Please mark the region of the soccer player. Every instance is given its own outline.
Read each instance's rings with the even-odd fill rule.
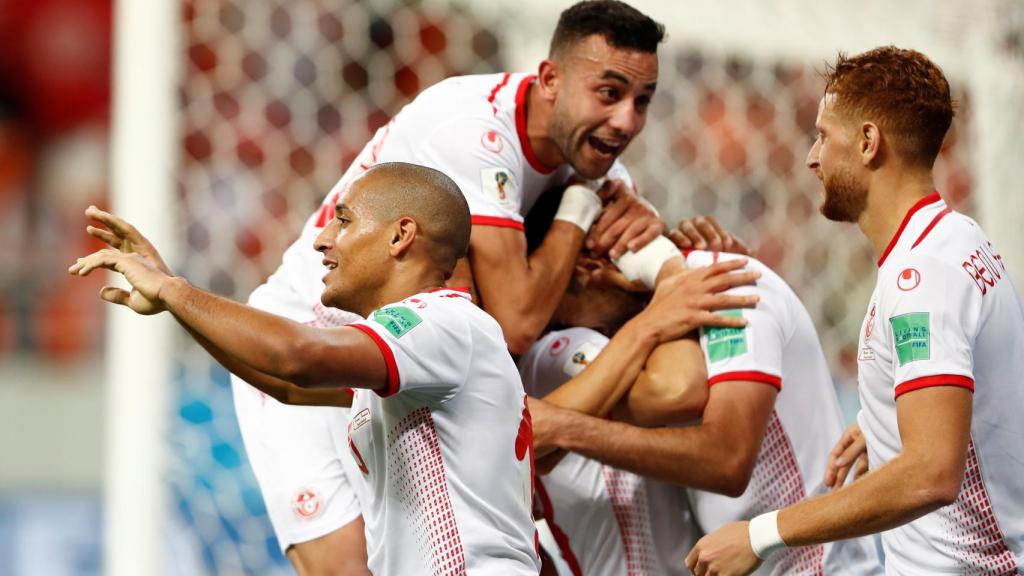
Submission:
[[[656,48],[663,35],[663,27],[627,5],[611,0],[579,3],[564,12],[553,35],[549,58],[541,63],[537,75],[508,73],[451,78],[427,89],[375,135],[306,223],[297,241],[285,252],[281,266],[248,300],[252,306],[319,327],[351,322],[355,316],[322,306],[316,286],[323,267],[308,247],[331,219],[337,199],[356,177],[379,161],[406,161],[439,169],[457,182],[469,202],[473,225],[468,260],[462,261],[449,285],[469,287],[483,307],[500,322],[512,354],[523,354],[545,327],[567,283],[576,257],[592,224],[594,228],[588,240],[593,250],[618,256],[660,234],[664,224],[634,193],[629,176],[616,159],[643,127],[657,80]],[[350,479],[360,477],[341,438],[348,418],[343,409],[295,407],[281,404],[237,378],[232,378],[235,406],[245,446],[281,547],[302,573],[338,572],[342,563],[359,564],[360,536],[359,504]],[[607,177],[608,181],[601,193],[606,205],[590,189],[573,187],[542,245],[527,257],[521,221],[544,191],[573,179],[590,180]],[[710,225],[699,230],[713,240],[717,235]]]
[[[525,395],[498,323],[471,302],[467,293],[441,288],[468,247],[471,226],[468,207],[455,182],[433,169],[402,163],[382,163],[357,178],[339,201],[335,215],[314,243],[327,271],[322,280],[324,305],[356,311],[364,319],[336,329],[311,327],[209,294],[168,273],[156,250],[126,223],[90,208],[88,215],[113,224],[110,231],[92,232],[123,251],[105,249],[80,259],[68,272],[83,276],[100,267],[118,271],[132,284],[132,291],[105,287],[102,298],[148,315],[166,309],[217,359],[251,383],[278,397],[308,400],[304,388],[322,388],[325,404],[346,405],[350,388],[355,388],[348,442],[367,486],[361,512],[366,526],[369,569],[380,575],[411,575],[444,572],[504,575],[536,574],[539,568],[532,517],[532,437]],[[638,342],[650,349],[705,322],[736,327],[737,319],[716,318],[679,300],[693,292],[692,278],[708,279],[708,272],[671,278],[634,325]],[[720,307],[744,304],[743,298],[719,294]],[[733,283],[728,275],[711,278],[725,287]]]
[[[577,411],[551,408],[548,402],[532,402],[537,447],[550,446],[578,453],[616,469],[688,487],[693,516],[703,532],[713,531],[725,523],[748,518],[827,490],[821,480],[829,449],[843,433],[842,418],[821,347],[808,313],[784,281],[762,263],[750,258],[746,268],[761,273],[756,287],[740,286],[731,292],[759,295],[757,308],[733,312],[748,320],[745,328],[704,328],[700,333],[699,356],[692,355],[696,342],[684,339],[664,345],[651,355],[637,384],[643,389],[627,396],[620,415],[645,426],[692,423],[685,427],[648,428],[592,417]],[[871,542],[864,538],[829,545],[803,548],[776,555],[762,567],[761,574],[821,573],[858,575],[880,573],[881,567]],[[667,268],[701,269],[721,260],[736,260],[736,255],[691,250],[678,257],[666,251],[661,276]],[[692,374],[706,376],[694,391]],[[583,373],[600,366],[596,362]]]
[[[932,167],[954,114],[948,84],[941,70],[920,52],[884,46],[853,57],[840,56],[828,76],[817,119],[818,135],[806,163],[825,185],[821,212],[831,220],[857,223],[878,256],[878,279],[861,329],[858,378],[862,409],[857,420],[868,446],[870,471],[852,484],[824,496],[783,508],[746,522],[728,525],[701,540],[686,560],[696,574],[746,574],[774,551],[881,532],[887,574],[1020,574],[1024,564],[1024,460],[1019,455],[1020,439],[1024,437],[1024,388],[1018,383],[1024,367],[1024,310],[997,250],[973,220],[950,209],[934,189]]]

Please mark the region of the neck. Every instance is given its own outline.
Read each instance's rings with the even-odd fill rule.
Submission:
[[[434,266],[417,266],[411,263],[406,267],[398,267],[389,275],[390,280],[381,285],[356,312],[361,316],[366,317],[375,310],[386,305],[401,301],[414,295],[446,285],[444,277]]]
[[[903,170],[877,174],[869,185],[869,189],[866,208],[858,220],[858,225],[873,247],[876,259],[880,259],[911,208],[922,198],[935,190],[934,181],[930,170]]]
[[[556,167],[563,164],[566,160],[556,144],[550,137],[550,127],[553,116],[553,104],[542,98],[535,81],[528,87],[525,102],[526,129],[529,145],[538,159],[547,167]]]

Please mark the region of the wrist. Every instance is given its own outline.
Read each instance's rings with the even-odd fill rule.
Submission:
[[[603,206],[600,198],[591,188],[582,184],[574,184],[565,189],[557,212],[554,219],[569,222],[579,227],[585,232],[589,231],[590,227],[600,214]]]
[[[656,278],[655,285],[656,286],[666,278],[686,270],[685,259],[680,253],[680,255],[672,257],[665,261],[661,267]]]
[[[192,287],[185,278],[180,276],[169,276],[163,281],[157,294],[157,300],[167,308],[171,308],[175,302],[179,302],[183,294]]]
[[[787,547],[778,531],[778,510],[757,516],[750,521],[748,531],[751,547],[754,553],[759,559],[763,560],[776,551]]]
[[[629,251],[613,261],[626,278],[631,281],[640,280],[649,288],[653,289],[664,265],[668,262],[681,259],[682,254],[672,241],[663,236],[659,236],[642,248],[636,251]]]

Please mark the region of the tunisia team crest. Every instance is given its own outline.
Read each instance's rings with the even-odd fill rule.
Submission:
[[[308,519],[316,516],[320,512],[321,506],[318,493],[315,489],[307,488],[299,491],[293,500],[293,510],[299,517]]]

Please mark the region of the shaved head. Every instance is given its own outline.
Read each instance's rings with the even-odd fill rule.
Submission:
[[[363,192],[361,200],[367,209],[370,217],[382,225],[406,216],[415,220],[423,238],[427,240],[429,252],[436,263],[446,271],[446,278],[450,276],[458,259],[467,255],[471,230],[471,222],[468,204],[456,183],[442,172],[427,167],[399,162],[380,163],[368,170],[353,185],[358,185]]]

